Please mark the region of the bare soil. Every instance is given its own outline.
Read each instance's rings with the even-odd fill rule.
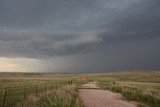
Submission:
[[[136,107],[136,103],[132,102],[129,102],[123,99],[122,98],[121,94],[115,93],[112,92],[107,90],[102,90],[96,89],[94,88],[98,88],[95,83],[89,83],[84,85],[80,88],[82,89],[79,89],[79,95],[80,97],[84,103],[85,107]],[[85,87],[83,90],[82,87],[83,87],[85,86]],[[92,87],[93,89],[90,88]],[[89,88],[91,89],[86,89]],[[93,87],[94,86],[96,87]]]
[[[84,84],[79,88],[86,89],[97,89],[101,88],[97,86],[96,83],[97,82],[89,82],[91,83]]]

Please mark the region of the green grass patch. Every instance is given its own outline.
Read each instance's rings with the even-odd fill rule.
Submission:
[[[122,95],[128,100],[132,100],[140,102],[143,102],[147,104],[152,107],[160,107],[160,100],[156,98],[154,98],[154,97],[150,95],[146,95],[142,93],[138,92],[134,92],[128,91],[126,92],[122,92]]]
[[[100,88],[110,90],[117,93],[121,93],[124,98],[128,100],[136,101],[142,103],[142,105],[138,105],[139,107],[141,106],[145,106],[145,104],[150,106],[151,107],[160,107],[160,72],[156,71],[158,72],[131,72],[113,73],[107,73],[102,75],[100,74],[94,79],[98,81]]]
[[[55,90],[53,93],[40,98],[40,99],[37,103],[39,107],[84,107],[84,106],[80,100],[79,98],[76,90],[78,88],[74,85],[66,85],[68,86],[64,86],[63,88]]]

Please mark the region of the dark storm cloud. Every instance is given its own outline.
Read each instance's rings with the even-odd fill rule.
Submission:
[[[7,31],[3,30],[5,31],[0,31],[1,33],[0,47],[1,51],[0,55],[2,56],[19,57],[32,57],[53,56],[70,55],[74,54],[81,53],[84,51],[86,51],[93,47],[97,44],[102,41],[102,39],[91,32],[80,32],[63,32],[41,31],[31,31],[33,30],[25,31],[11,30]]]
[[[63,57],[72,55],[76,55],[85,62],[87,57],[86,53],[94,53],[94,57],[97,57],[97,63],[100,58],[102,62],[108,58],[105,54],[112,48],[114,49],[114,45],[118,44],[120,49],[116,48],[117,50],[126,52],[134,55],[133,53],[130,53],[132,49],[128,49],[130,41],[135,43],[147,41],[152,42],[160,37],[160,1],[158,0],[103,0],[0,0],[0,57],[16,57],[37,58],[39,59],[49,57]],[[154,47],[149,47],[147,52],[151,50],[158,53],[160,50],[155,46],[160,45],[157,41]],[[73,59],[77,61],[77,66],[83,62],[79,62],[75,58],[71,58],[66,61],[76,62]],[[118,51],[111,51],[113,56],[109,58],[112,62],[116,55],[113,53]],[[139,49],[137,45],[137,51],[143,50],[147,43],[143,43],[145,44]],[[154,53],[151,53],[148,59],[152,59]],[[135,56],[135,60],[139,58],[141,56],[137,54]],[[97,51],[105,51],[103,55],[97,52]],[[126,50],[119,50],[124,47],[128,47]],[[126,43],[126,46],[122,45],[122,43]],[[121,64],[116,63],[117,66],[120,66]],[[85,58],[80,57],[81,55]],[[110,47],[109,49],[106,47]],[[99,57],[103,56],[103,58]],[[83,67],[87,69],[89,68]]]

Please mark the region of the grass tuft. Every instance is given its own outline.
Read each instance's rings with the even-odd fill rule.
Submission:
[[[78,97],[76,89],[77,88],[73,85],[69,86],[69,85],[66,86],[60,89],[55,90],[53,93],[40,98],[40,99],[37,103],[39,107],[83,107],[83,105]]]

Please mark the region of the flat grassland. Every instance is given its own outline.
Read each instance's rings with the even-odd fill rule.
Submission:
[[[104,89],[110,90],[114,92],[121,93],[125,99],[133,101],[137,101],[145,104],[151,107],[160,107],[160,73],[159,71],[141,72],[136,71],[134,72],[126,72],[112,73],[94,74],[90,77],[91,80],[95,80],[98,81],[100,88],[101,86],[103,90]],[[144,105],[140,105],[138,106],[142,106]]]
[[[96,81],[101,88],[103,89],[110,90],[114,92],[121,93],[124,97],[125,99],[135,101],[141,102],[142,104],[137,106],[144,106],[143,104],[153,107],[160,107],[160,71],[137,71],[131,72],[127,71],[129,72],[116,72],[102,73],[80,74],[64,74],[42,73],[0,73],[0,107],[82,107],[84,106],[82,101],[81,100],[78,95],[78,87],[83,84],[92,81]]]
[[[0,107],[47,107],[51,106],[60,107],[64,106],[67,107],[74,107],[78,105],[83,106],[77,95],[77,90],[78,86],[83,84],[87,82],[88,81],[79,81],[79,79],[81,75],[73,74],[60,74],[42,73],[1,73],[0,78]]]

